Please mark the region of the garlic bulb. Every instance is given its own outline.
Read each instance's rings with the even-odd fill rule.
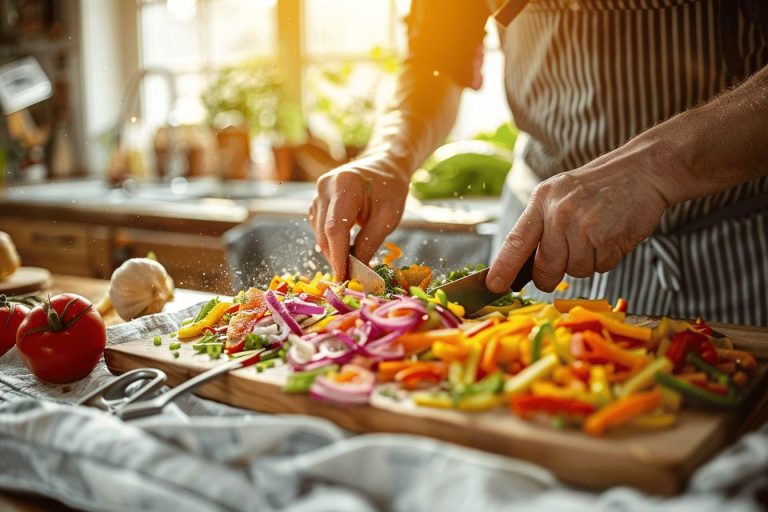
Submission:
[[[6,233],[0,231],[0,281],[11,275],[20,267],[20,258],[11,237]]]
[[[156,261],[146,258],[133,258],[126,261],[115,270],[111,278],[109,293],[113,307],[120,317],[126,321],[143,316],[160,312],[168,301],[173,297],[174,283],[163,266]]]

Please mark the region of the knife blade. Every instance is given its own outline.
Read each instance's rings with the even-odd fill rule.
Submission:
[[[512,291],[519,291],[532,280],[533,267],[535,256],[535,251],[526,261],[518,273],[509,290],[498,294],[488,289],[485,283],[489,270],[488,268],[471,274],[431,290],[428,292],[432,294],[438,290],[442,290],[445,294],[449,301],[457,303],[465,307],[465,315],[470,315]]]
[[[350,278],[359,281],[363,287],[364,292],[368,294],[383,295],[386,291],[386,284],[383,278],[380,276],[367,265],[350,254],[348,264],[349,274]]]

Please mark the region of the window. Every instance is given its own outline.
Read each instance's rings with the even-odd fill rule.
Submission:
[[[287,78],[300,87],[303,106],[311,130],[323,138],[338,139],[345,143],[358,143],[367,137],[362,128],[370,123],[390,95],[395,75],[390,65],[403,55],[406,48],[406,33],[402,19],[410,9],[410,0],[135,0],[137,4],[141,68],[165,68],[174,74],[177,93],[175,116],[181,122],[198,122],[206,116],[199,98],[208,83],[210,73],[223,65],[233,64],[255,56],[275,56],[286,47],[294,51],[288,58],[301,64],[293,68],[300,70]],[[506,111],[498,107],[505,104],[502,80],[503,66],[495,28],[489,24],[484,72],[485,81],[482,91],[466,91],[453,137],[469,137],[480,131],[491,130],[508,119]],[[170,108],[168,87],[161,76],[149,76],[143,86],[143,113],[145,122],[152,128],[164,123]],[[281,20],[278,16],[283,2],[295,5],[302,15]],[[302,44],[293,46],[281,44],[280,38],[298,34]],[[329,78],[344,78],[343,90],[327,82]],[[374,98],[372,106],[362,100]],[[340,125],[349,133],[340,133]]]

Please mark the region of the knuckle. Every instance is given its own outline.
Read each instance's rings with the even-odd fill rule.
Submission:
[[[335,236],[349,232],[350,227],[349,224],[338,219],[327,219],[324,229],[325,233],[329,236]]]
[[[510,231],[505,238],[505,244],[509,246],[510,249],[515,250],[519,250],[525,247],[525,241],[523,237],[519,233],[515,231]]]

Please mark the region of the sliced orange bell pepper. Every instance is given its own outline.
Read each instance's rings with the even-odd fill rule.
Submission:
[[[413,333],[404,335],[398,338],[396,342],[400,343],[407,354],[414,354],[431,348],[433,343],[437,341],[441,341],[447,343],[457,343],[464,338],[461,329],[439,329],[429,331]]]
[[[445,379],[447,372],[447,366],[441,363],[436,363],[421,362],[402,369],[395,374],[394,380],[403,384],[406,389],[416,389],[422,382],[438,383]]]
[[[592,331],[585,331],[582,333],[585,343],[587,343],[591,349],[591,356],[596,356],[632,369],[636,369],[645,365],[649,360],[646,356],[641,356],[619,348],[615,344],[611,343],[599,334]]]
[[[487,343],[484,349],[480,365],[481,369],[488,374],[493,373],[497,368],[497,360],[500,350],[500,341],[498,336],[490,338]]]
[[[607,429],[623,425],[629,422],[636,417],[643,414],[651,411],[661,406],[663,401],[662,393],[657,390],[650,391],[634,394],[618,400],[606,406],[597,412],[587,418],[583,426],[584,431],[588,434],[596,436],[602,435]]]
[[[450,343],[437,340],[432,345],[432,354],[440,360],[448,362],[462,359],[467,356],[470,348],[469,344],[465,343]]]
[[[612,307],[608,301],[604,299],[593,300],[589,299],[554,299],[553,304],[556,309],[561,313],[567,313],[575,307],[581,307],[590,311],[603,312],[612,312]]]
[[[591,311],[579,306],[570,310],[569,315],[569,319],[598,320],[612,334],[640,340],[647,343],[651,342],[653,333],[650,327],[637,326],[624,323],[610,318],[597,312]]]
[[[403,255],[402,250],[395,244],[391,242],[386,242],[384,245],[388,251],[382,258],[382,262],[389,267],[391,267],[393,263]]]
[[[397,360],[393,361],[383,361],[378,364],[378,377],[380,381],[385,382],[394,380],[395,376],[399,371],[420,363],[419,361],[405,360]]]

